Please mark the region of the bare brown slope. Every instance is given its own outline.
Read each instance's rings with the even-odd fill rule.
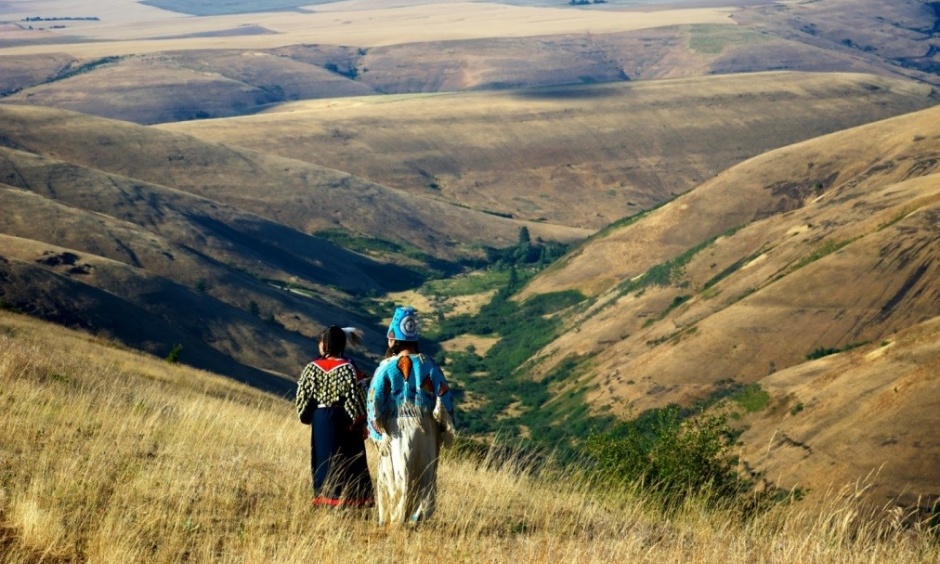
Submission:
[[[117,295],[80,281],[79,270],[97,270],[108,267],[94,257],[80,257],[71,265],[64,263],[58,269],[42,267],[35,262],[63,256],[67,250],[0,235],[4,251],[0,258],[0,296],[3,306],[66,326],[86,329],[102,337],[116,339],[133,348],[165,357],[174,346],[182,345],[180,361],[193,366],[213,369],[226,376],[280,395],[292,392],[293,385],[291,380],[273,375],[239,362],[203,343],[205,336],[182,330],[164,316],[147,310]],[[122,285],[121,292],[125,295],[129,293],[125,285],[136,285],[139,292],[160,293],[163,297],[185,302],[191,313],[202,321],[210,321],[212,316],[206,316],[206,310],[198,305],[207,303],[204,298],[186,300],[186,291],[163,279],[149,278],[141,271],[133,271],[117,262],[106,265],[123,271],[123,275],[113,281]],[[237,316],[227,312],[225,323],[234,322]],[[22,254],[22,258],[8,256]]]
[[[744,437],[749,462],[785,486],[840,487],[884,466],[872,492],[879,503],[895,496],[936,495],[940,488],[935,466],[940,450],[934,431],[939,423],[940,388],[933,385],[939,353],[935,343],[940,304],[940,111],[936,108],[787,147],[741,165],[607,238],[621,241],[623,269],[637,268],[565,320],[569,330],[544,351],[531,370],[541,375],[566,358],[575,359],[574,379],[554,386],[557,401],[579,389],[595,408],[626,416],[669,404],[712,400],[736,386],[758,383],[770,394],[770,405],[754,416],[755,428]],[[564,268],[573,268],[605,242],[603,238],[585,244],[583,253]],[[806,358],[847,350],[833,359],[808,363]],[[620,265],[612,251],[610,265]]]
[[[19,258],[37,268],[46,268],[86,287],[82,292],[104,290],[113,300],[160,317],[163,325],[187,337],[185,361],[204,362],[225,354],[227,362],[201,366],[226,374],[233,362],[290,375],[312,354],[311,342],[323,326],[336,322],[371,329],[353,296],[412,286],[419,276],[399,266],[381,263],[251,214],[180,191],[76,166],[20,151],[0,148],[0,169],[8,172],[15,187],[0,184],[0,233],[31,241]],[[136,347],[142,339],[125,323],[110,327],[93,319],[101,316],[86,302],[64,300],[51,319],[69,323],[86,319],[90,326]],[[21,310],[45,316],[48,291],[27,286],[8,290],[7,302]],[[370,331],[370,343],[379,351],[381,330]],[[147,343],[147,348],[172,346],[168,339]],[[0,247],[0,255],[12,256],[10,239]],[[42,279],[34,276],[19,279],[23,284]]]
[[[834,134],[767,153],[723,172],[715,178],[638,221],[621,228],[611,227],[583,244],[558,265],[531,282],[523,296],[575,288],[590,294],[598,294],[712,237],[762,218],[800,208],[824,192],[853,189],[857,184],[863,188],[927,174],[936,167],[936,154],[940,151],[935,133],[940,121],[940,109],[930,109]]]
[[[72,57],[66,54],[9,56],[2,57],[2,71],[0,71],[0,96],[6,96],[41,83],[60,72],[72,62]]]
[[[164,125],[159,127],[349,171],[357,176],[474,208],[510,214],[514,217],[595,229],[679,194],[728,167],[770,149],[876,119],[919,109],[935,103],[927,86],[866,75],[816,75],[790,72],[667,81],[574,86],[489,93],[456,94],[421,97],[376,97],[289,104],[267,114],[240,118]]]
[[[937,393],[940,370],[940,319],[934,318],[869,346],[801,365],[764,378],[760,384],[774,399],[774,408],[747,418],[750,428],[742,435],[744,457],[755,470],[764,473],[766,478],[785,488],[799,487],[814,496],[858,482],[867,497],[879,505],[895,502],[908,507],[919,505],[924,511],[931,511],[940,498],[940,482],[937,470],[940,465],[940,436],[935,432],[940,425],[940,400]]]
[[[145,124],[246,114],[269,104],[290,100],[374,94],[373,88],[323,67],[328,64],[337,69],[333,60],[343,61],[342,55],[324,54],[326,61],[318,66],[263,51],[234,51],[224,50],[127,56],[76,61],[64,68],[48,69],[52,72],[29,85],[22,79],[17,82],[21,91],[3,98],[5,103],[45,106]],[[13,81],[5,72],[0,72],[2,82]],[[330,50],[342,52],[342,47]],[[36,56],[41,63],[45,58]]]
[[[893,332],[940,314],[940,299],[935,282],[940,266],[937,223],[940,212],[940,136],[936,136],[940,110],[932,109],[778,150],[735,168],[641,220],[588,243],[564,266],[539,276],[526,290],[529,295],[569,287],[556,282],[598,272],[619,271],[617,285],[605,284],[594,308],[570,321],[579,331],[566,333],[548,349],[557,363],[565,351],[593,357],[591,378],[598,387],[590,397],[619,411],[632,406],[641,410],[674,401],[687,402],[708,396],[722,380],[755,381],[771,372],[799,363],[816,348],[839,348],[861,342],[876,342]],[[660,262],[669,273],[647,287],[641,275]],[[590,263],[590,258],[604,257],[602,266]]]
[[[101,257],[127,265],[142,278],[159,277],[195,291],[206,303],[198,307],[213,311],[216,318],[248,314],[250,330],[235,329],[236,324],[208,324],[190,314],[195,308],[188,302],[159,297],[156,293],[139,293],[92,268],[75,269],[81,283],[105,290],[150,312],[160,311],[180,332],[198,332],[204,337],[201,347],[212,347],[248,365],[289,374],[311,354],[310,343],[324,325],[335,323],[371,328],[362,316],[368,317],[355,297],[411,287],[421,278],[417,273],[397,265],[380,262],[238,209],[174,189],[74,165],[22,151],[0,148],[0,167],[11,186],[0,184],[0,233],[38,242],[29,259],[43,263],[46,246],[62,247],[79,256]],[[26,311],[39,311],[44,294],[23,289],[15,306]],[[381,350],[380,329],[369,333],[375,350]],[[114,336],[132,342],[135,338],[114,327]],[[69,314],[78,320],[92,313],[76,309]]]
[[[233,238],[224,231],[199,233],[196,220],[189,225],[162,218],[148,229],[95,212],[61,204],[73,197],[51,200],[32,192],[0,186],[0,256],[22,263],[31,274],[2,282],[0,289],[8,306],[63,324],[82,326],[141,349],[163,355],[178,342],[188,350],[182,361],[232,376],[261,370],[292,375],[314,354],[313,340],[325,324],[338,323],[371,329],[356,308],[345,307],[350,296],[328,288],[330,276],[317,276],[309,269],[285,273],[272,247],[270,256],[253,255],[252,237]],[[157,328],[118,319],[124,307],[160,321]],[[300,295],[272,287],[267,280],[287,282],[306,291]],[[234,257],[253,270],[249,273],[218,259]],[[191,232],[193,247],[189,246],[175,230]],[[71,299],[72,294],[105,296],[96,300]],[[370,342],[378,347],[381,330],[372,330]],[[61,296],[53,295],[64,285],[71,289]],[[153,209],[173,217],[173,210]],[[158,234],[161,230],[168,232],[169,240]],[[235,230],[219,220],[218,226]],[[104,316],[102,308],[114,311]]]
[[[787,217],[776,217],[761,221],[715,244],[716,250],[706,247],[688,263],[684,274],[667,287],[647,289],[642,295],[629,294],[582,326],[577,339],[589,339],[599,327],[614,325],[630,337],[607,346],[595,361],[600,388],[590,395],[594,401],[643,409],[674,402],[686,404],[707,396],[725,379],[751,383],[777,370],[801,363],[816,349],[836,349],[885,339],[893,333],[940,314],[940,290],[935,281],[940,278],[940,175],[931,175],[860,194],[850,203],[818,204]],[[740,270],[705,289],[710,277],[731,266],[718,256],[723,245],[749,253],[736,255]],[[798,230],[805,225],[812,225],[804,233]],[[904,218],[886,227],[900,215]]]
[[[489,22],[471,23],[477,8],[464,5],[449,8],[467,15],[463,25],[449,33],[431,28],[416,36],[400,32],[384,44],[351,41],[350,37],[314,40],[271,31],[254,21],[233,28],[232,19],[207,17],[161,23],[170,27],[162,41],[140,42],[140,35],[154,33],[154,21],[127,26],[119,39],[58,46],[63,52],[53,56],[66,59],[55,67],[37,45],[33,56],[23,47],[0,59],[0,95],[9,94],[7,102],[50,106],[146,124],[253,113],[274,102],[355,95],[456,91],[686,77],[774,70],[825,72],[863,72],[939,83],[934,24],[937,17],[929,5],[913,0],[897,2],[824,0],[810,3],[743,6],[734,12],[735,26],[725,17],[678,18],[662,10],[656,25],[623,25],[603,32],[571,23],[579,16],[597,17],[597,12],[548,6],[531,10],[531,14],[568,14],[565,30],[537,24],[521,35],[513,25],[494,26]],[[650,9],[606,11],[608,19],[631,14],[634,21],[652,15]],[[313,24],[320,32],[345,27],[364,13],[355,9],[343,15],[344,26]],[[441,6],[415,6],[411,18],[426,19]],[[394,23],[375,23],[371,30],[383,36]],[[388,10],[369,19],[390,22]],[[204,39],[211,36],[231,36],[225,43]],[[491,37],[479,37],[473,28],[482,26]],[[85,22],[79,26],[90,32],[97,25]],[[317,14],[297,14],[292,19],[312,18]],[[282,20],[268,13],[254,18]],[[673,25],[685,21],[693,25]]]
[[[23,151],[36,153],[80,166],[165,186],[224,203],[306,233],[338,227],[357,234],[410,244],[443,257],[463,256],[475,252],[473,245],[506,246],[515,242],[521,223],[413,196],[336,171],[296,160],[272,156],[127,123],[45,108],[2,106],[0,112],[3,145]],[[530,224],[530,231],[536,236],[569,241],[584,236],[584,231],[547,225]],[[1,179],[16,172],[5,171]]]
[[[15,234],[89,252],[163,275],[170,275],[184,283],[195,285],[213,262],[263,277],[285,280],[291,277],[312,288],[341,287],[347,292],[360,293],[381,288],[396,289],[413,282],[402,269],[384,265],[315,237],[307,235],[229,206],[163,186],[79,166],[21,151],[0,148],[0,169],[7,172],[5,183],[44,197],[31,199],[14,191],[6,192],[6,198],[19,198],[3,209],[3,226],[7,232],[15,226],[29,231]],[[90,226],[103,225],[129,233],[146,232],[141,245],[128,245],[121,237],[88,229],[59,229],[55,221],[35,221],[44,215],[41,209],[29,210],[28,205],[47,206],[54,202],[63,209],[76,208],[94,214],[89,216],[98,220]],[[93,243],[93,236],[102,236],[104,243]]]
[[[829,53],[850,57],[856,61],[877,64],[887,69],[937,84],[940,67],[940,24],[940,13],[935,2],[916,0],[900,0],[888,3],[877,0],[821,0],[816,2],[803,2],[751,7],[738,11],[733,18],[745,27],[756,27],[775,36],[792,40]]]

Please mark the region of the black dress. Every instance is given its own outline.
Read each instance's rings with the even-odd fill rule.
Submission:
[[[373,503],[373,489],[367,463],[363,436],[365,421],[365,392],[359,381],[360,371],[347,359],[323,358],[307,364],[298,383],[296,406],[301,422],[311,425],[311,470],[313,481],[314,504],[334,506],[367,506]]]

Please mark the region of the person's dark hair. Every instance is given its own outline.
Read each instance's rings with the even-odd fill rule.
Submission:
[[[395,340],[391,346],[386,350],[386,358],[394,356],[405,350],[412,354],[420,353],[418,341],[401,341]]]
[[[344,354],[346,345],[346,333],[339,326],[331,325],[322,332],[319,339],[323,345],[324,355],[331,356],[341,356]]]

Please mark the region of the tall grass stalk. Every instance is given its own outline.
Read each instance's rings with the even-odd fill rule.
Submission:
[[[32,562],[219,562],[223,563],[360,562],[711,562],[734,563],[775,562],[937,562],[940,558],[936,538],[924,529],[896,526],[857,506],[850,492],[834,492],[821,503],[781,505],[746,519],[737,512],[688,498],[678,509],[665,513],[647,499],[640,486],[598,489],[573,470],[525,461],[448,456],[442,462],[438,513],[419,528],[381,528],[360,512],[316,510],[309,504],[308,429],[295,421],[292,404],[213,375],[130,352],[85,335],[51,327],[12,313],[0,313],[0,561],[13,564]]]

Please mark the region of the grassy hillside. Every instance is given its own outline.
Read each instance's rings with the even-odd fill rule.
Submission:
[[[88,319],[80,301],[59,300],[56,315],[41,306],[50,293],[5,285],[7,297],[16,307],[111,334],[157,354],[185,341],[186,361],[233,374],[241,369],[207,361],[218,352],[248,367],[291,375],[309,354],[309,339],[325,324],[342,321],[370,328],[383,315],[363,299],[416,286],[444,259],[482,258],[484,248],[514,245],[522,226],[536,239],[574,241],[591,232],[577,225],[596,226],[666,198],[667,185],[677,189],[763,146],[805,134],[808,125],[830,129],[871,117],[868,103],[893,113],[932,102],[925,89],[872,77],[846,76],[836,82],[806,75],[771,75],[630,86],[597,86],[418,99],[360,98],[341,103],[330,114],[280,112],[239,122],[193,122],[188,131],[246,145],[258,135],[270,140],[263,153],[148,127],[55,110],[17,106],[3,106],[2,233],[37,243],[3,255],[99,291],[158,317],[168,330],[148,336]],[[409,174],[429,185],[413,186],[411,195],[312,162],[355,168],[407,184]],[[68,253],[87,266],[83,272],[42,262],[46,256]],[[445,167],[434,173],[408,168],[432,152]],[[736,136],[736,143],[708,158],[708,138],[698,139],[702,127],[712,135],[712,146]],[[755,138],[745,145],[740,137],[755,118],[774,127],[749,130]],[[725,119],[733,104],[750,112],[744,121]],[[664,123],[678,130],[659,143],[650,143]],[[606,204],[599,209],[593,198],[570,188],[579,183]],[[332,135],[312,120],[330,115]],[[639,167],[640,162],[661,164],[660,176]],[[803,123],[783,111],[798,107],[806,114]],[[620,188],[610,188],[605,179],[623,174]],[[460,129],[442,130],[462,112]],[[700,93],[687,108],[689,88]],[[497,127],[491,116],[498,112],[506,116]],[[382,350],[376,329],[371,349]],[[825,110],[827,121],[812,117],[812,112]],[[558,164],[558,156],[566,154],[571,163]],[[688,112],[699,113],[693,128]],[[632,131],[625,142],[620,126]]]
[[[17,273],[0,281],[0,297],[17,310],[97,331],[160,356],[183,344],[182,361],[283,391],[286,380],[265,374],[293,375],[313,353],[312,339],[326,324],[337,323],[366,328],[371,352],[383,350],[381,319],[387,312],[372,303],[375,297],[416,286],[433,273],[460,271],[461,266],[448,260],[480,260],[488,247],[503,247],[515,242],[523,222],[416,197],[325,168],[131,124],[50,109],[10,106],[2,107],[0,165],[0,235],[5,241],[0,254]],[[567,239],[584,237],[585,230],[531,223],[532,236]],[[134,311],[127,319],[107,312]]]
[[[452,510],[426,532],[459,541],[458,558],[477,560],[776,561],[934,560],[936,546],[916,519],[937,509],[937,356],[940,115],[936,108],[938,10],[936,3],[827,0],[704,10],[543,7],[463,3],[399,6],[395,0],[367,6],[354,1],[293,12],[185,18],[128,1],[106,21],[71,22],[63,32],[0,22],[0,307],[89,331],[96,337],[69,337],[17,316],[4,316],[0,399],[11,408],[0,446],[0,503],[0,553],[15,560],[289,560],[317,552],[347,557],[346,536],[299,536],[311,519],[324,532],[339,528],[365,539],[359,559],[411,559],[414,537],[374,531],[356,518],[309,514],[274,500],[304,498],[304,467],[278,459],[277,469],[243,454],[273,452],[255,442],[258,428],[303,431],[289,425],[291,376],[311,355],[314,335],[328,322],[367,329],[366,369],[383,347],[383,319],[395,301],[420,302],[430,344],[454,379],[468,432],[583,445],[593,428],[679,402],[690,412],[727,409],[742,432],[743,471],[809,492],[814,503],[741,520],[733,508],[710,513],[695,501],[666,516],[635,492],[596,491],[580,478],[567,482],[545,469],[520,475],[453,458]],[[182,361],[274,393],[265,397],[158,360],[179,353]],[[591,238],[533,280],[528,278],[565,246]],[[122,420],[148,428],[128,443]],[[261,486],[235,471],[248,467],[272,483]],[[80,397],[78,410],[62,409],[62,394]],[[256,9],[239,0],[212,10]],[[867,476],[858,489],[823,494]],[[125,346],[153,353],[157,360],[131,355]],[[180,467],[206,470],[182,479]],[[191,391],[203,381],[210,398]],[[467,265],[492,267],[468,275]]]
[[[8,103],[42,105],[147,124],[250,114],[286,101],[378,94],[484,90],[689,77],[766,71],[855,72],[938,83],[938,56],[930,48],[937,18],[930,4],[914,0],[896,2],[824,0],[807,4],[754,5],[745,1],[738,9],[684,10],[675,6],[610,5],[575,8],[561,3],[513,8],[491,4],[434,5],[329,4],[315,11],[277,12],[293,5],[289,2],[261,7],[269,13],[220,17],[210,14],[260,10],[246,2],[205,3],[167,2],[200,13],[200,18],[178,18],[156,9],[144,14],[137,5],[124,24],[83,22],[53,34],[28,32],[0,34],[0,94]],[[45,48],[24,46],[42,41],[63,43]]]
[[[879,510],[867,511],[835,492],[818,504],[783,505],[744,520],[734,511],[707,508],[693,501],[665,515],[639,491],[594,488],[571,472],[533,471],[523,462],[496,467],[473,459],[446,457],[441,465],[439,508],[433,520],[417,529],[379,528],[361,514],[314,510],[309,506],[308,429],[297,422],[290,403],[215,376],[114,347],[111,343],[0,311],[0,399],[6,407],[0,423],[0,449],[4,462],[0,480],[0,552],[5,562],[151,561],[286,562],[355,560],[421,562],[443,558],[458,562],[501,561],[657,562],[668,561],[723,562],[933,562],[940,556],[935,537],[922,526],[907,527]]]
[[[7,83],[5,102],[52,107],[145,124],[237,115],[253,112],[264,106],[289,100],[374,94],[374,89],[334,71],[348,59],[347,48],[307,47],[316,63],[295,59],[273,50],[246,53],[241,50],[204,51],[196,50],[168,54],[108,56],[90,59],[73,58],[54,68],[50,64],[65,57],[33,56],[3,57],[14,64],[36,64],[30,84],[27,78],[12,72],[0,72],[0,83]],[[44,67],[48,74],[40,74]]]
[[[887,4],[874,0],[825,0],[809,4],[794,3],[781,10],[768,6],[759,6],[738,12],[734,19],[747,27],[756,24],[774,36],[789,39],[861,62],[896,68],[896,72],[936,84],[939,70],[936,50],[930,47],[936,40],[940,30],[937,23],[940,19],[936,3],[916,0],[903,0]]]
[[[757,469],[784,487],[792,487],[799,482],[802,487],[818,492],[830,486],[866,476],[868,489],[864,494],[877,501],[896,499],[904,505],[930,511],[938,502],[936,469],[940,463],[940,441],[932,430],[938,422],[936,390],[940,373],[940,318],[935,318],[896,332],[884,340],[827,356],[763,378],[759,386],[772,401],[771,405],[746,418],[750,428],[743,435],[744,455]]]
[[[314,352],[311,341],[264,323],[248,312],[158,277],[149,276],[123,264],[76,254],[69,250],[1,235],[4,251],[0,258],[0,305],[66,326],[82,328],[139,350],[166,357],[177,347],[179,359],[192,366],[211,368],[232,378],[281,395],[293,393],[292,379],[265,372],[259,368],[280,369],[282,374],[291,374]],[[256,347],[241,349],[239,342],[256,342]],[[85,281],[93,272],[97,281]]]
[[[480,254],[479,246],[506,246],[514,242],[522,223],[430,199],[412,196],[331,168],[177,134],[118,121],[37,107],[1,106],[3,145],[17,151],[11,158],[32,158],[25,153],[33,153],[72,165],[75,175],[107,173],[183,192],[245,211],[307,234],[329,229],[340,229],[359,236],[389,240],[449,258]],[[585,236],[586,231],[559,226],[531,224],[532,235],[568,241]],[[16,172],[7,168],[4,182],[16,184]]]
[[[785,483],[819,482],[885,466],[878,496],[934,494],[937,475],[912,460],[937,461],[940,445],[922,431],[936,427],[937,396],[929,383],[937,351],[928,344],[940,313],[937,287],[940,138],[935,134],[940,112],[931,109],[783,148],[727,170],[712,181],[630,223],[605,230],[531,281],[520,294],[520,307],[533,300],[579,290],[592,297],[558,312],[555,339],[523,367],[517,378],[533,378],[552,393],[530,407],[531,415],[568,406],[580,397],[593,406],[593,414],[633,415],[671,403],[708,405],[725,396],[767,388],[766,401],[755,408],[766,416],[751,445],[751,454],[791,473]],[[878,409],[850,402],[858,391],[847,391],[864,379],[866,393],[885,396]],[[839,370],[826,370],[827,362],[803,367],[809,360],[840,352],[849,355]],[[813,452],[822,453],[791,466],[774,457]],[[899,357],[886,347],[904,338],[911,348]],[[792,425],[796,428],[792,444],[779,434]],[[899,437],[887,429],[909,429]]]
[[[868,75],[836,74],[767,73],[666,81],[571,86],[483,93],[362,98],[286,104],[259,116],[170,124],[159,129],[190,134],[209,141],[230,143],[347,172],[418,195],[541,222],[598,229],[686,191],[734,164],[766,151],[812,137],[936,104],[930,87]]]
[[[762,229],[753,228],[751,232],[772,241],[779,230],[768,231],[770,225],[789,224],[782,234],[795,227],[799,229],[794,234],[809,233],[815,216],[843,211],[873,227],[878,226],[883,214],[899,213],[911,205],[922,206],[921,197],[933,193],[928,181],[923,192],[913,188],[884,203],[877,199],[880,189],[894,195],[891,185],[928,176],[936,171],[936,155],[940,148],[932,128],[940,113],[934,108],[823,137],[767,153],[723,172],[717,177],[659,209],[607,228],[582,245],[555,269],[531,283],[529,293],[538,293],[577,288],[595,295],[610,290],[622,281],[643,274],[646,270],[729,231],[767,220]],[[824,239],[819,232],[796,240],[803,243],[819,243]],[[842,219],[838,224],[826,223],[825,228],[849,228],[854,225]]]
[[[168,188],[103,173],[22,152],[3,150],[2,158],[16,186],[0,184],[0,224],[4,243],[0,255],[16,266],[17,276],[0,280],[0,295],[9,306],[69,325],[91,329],[162,356],[179,343],[185,347],[180,360],[245,380],[246,370],[252,382],[271,380],[261,369],[292,375],[313,353],[312,339],[326,323],[341,323],[370,328],[372,316],[354,297],[415,283],[422,276],[419,272],[379,262],[251,214]]]

